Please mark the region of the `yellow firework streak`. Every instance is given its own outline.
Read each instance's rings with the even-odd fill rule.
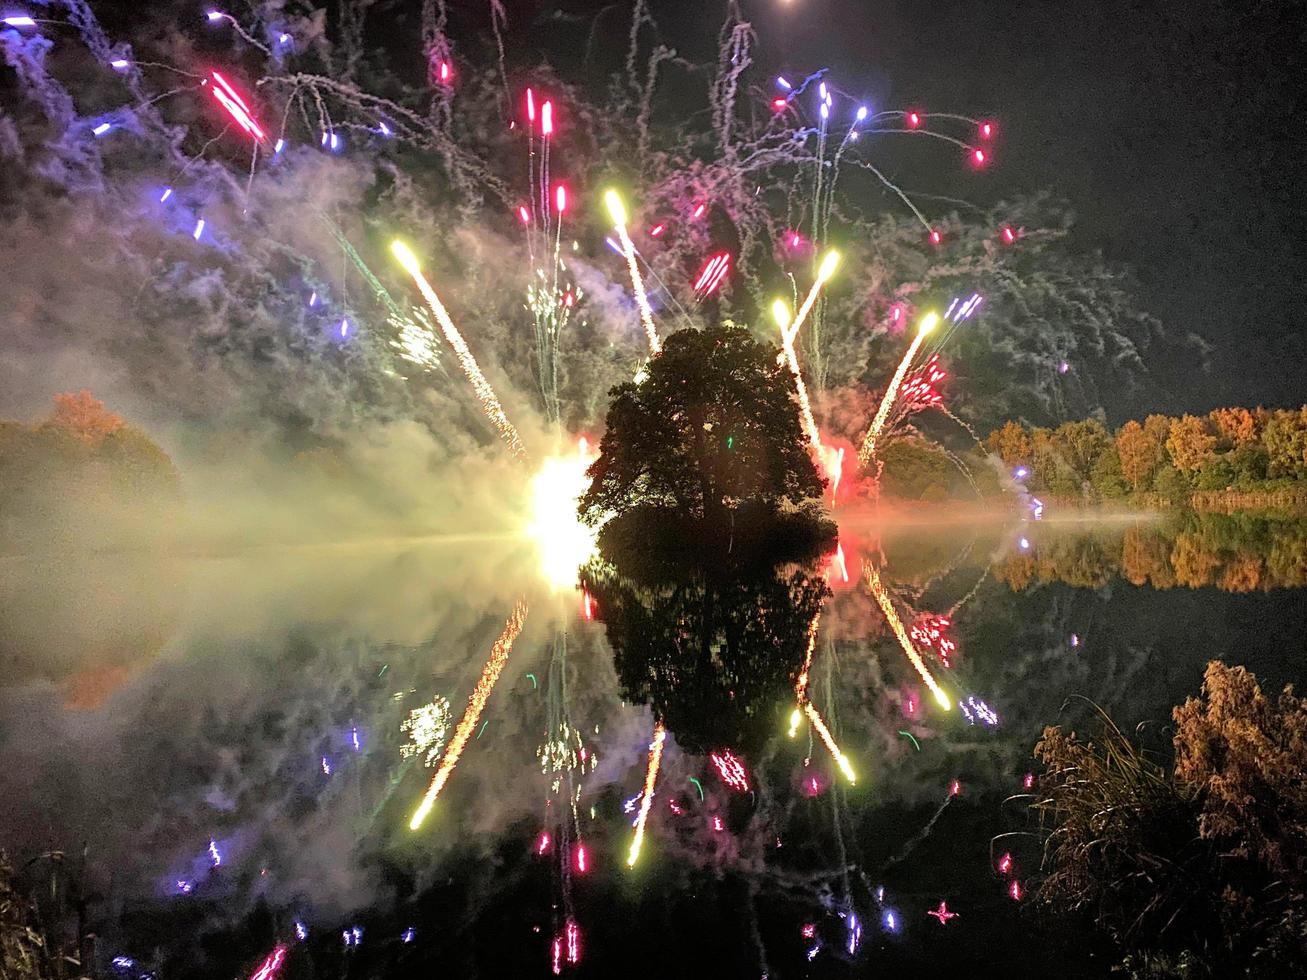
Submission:
[[[627,860],[628,867],[634,867],[639,857],[643,841],[647,819],[652,805],[655,783],[660,765],[663,746],[666,734],[663,723],[659,720],[655,725],[650,746],[644,787],[634,833]]]
[[[797,331],[790,329],[791,320],[789,310],[784,301],[778,299],[774,302],[772,312],[781,334],[782,352],[795,380],[803,425],[813,451],[819,455],[822,451],[819,430],[813,414],[806,386],[802,376],[793,342]]]
[[[493,690],[506,663],[513,644],[519,635],[526,619],[528,608],[524,600],[519,600],[500,635],[492,647],[491,652],[447,750],[420,804],[410,820],[410,830],[417,830],[431,811],[437,798],[457,764],[460,756],[476,727],[489,696]]]
[[[866,467],[875,454],[877,440],[887,420],[895,398],[912,361],[916,355],[925,338],[934,328],[939,320],[938,314],[932,312],[925,315],[919,323],[917,334],[897,369],[887,389],[877,413],[867,433],[859,453],[859,462],[861,466]]]
[[[788,330],[788,341],[792,342],[813,308],[823,286],[833,275],[840,261],[840,255],[837,251],[831,250],[825,255],[819,267],[816,279]]]
[[[808,629],[807,646],[804,662],[796,683],[795,692],[798,706],[791,715],[790,721],[789,738],[795,738],[802,715],[801,710],[807,699],[806,693],[809,679],[809,675],[817,638],[820,618],[820,611],[813,618]]]
[[[950,710],[952,706],[951,699],[938,684],[912,642],[883,585],[875,568],[868,564],[867,569],[867,582],[869,589],[879,605],[909,660],[933,695],[942,709]]]
[[[525,459],[527,454],[516,429],[506,415],[493,388],[485,377],[471,352],[440,299],[423,274],[416,256],[403,242],[396,240],[391,245],[392,254],[413,279],[433,313],[446,339],[454,350],[489,420],[518,458]]]
[[[816,708],[810,701],[804,700],[803,705],[804,712],[823,743],[850,784],[856,784],[855,774],[849,761],[833,738]]]
[[[605,202],[619,237],[627,264],[642,321],[650,346],[651,354],[656,355],[660,350],[660,344],[642,277],[639,271],[635,247],[627,231],[627,214],[625,206],[617,192],[609,189],[605,194]]]

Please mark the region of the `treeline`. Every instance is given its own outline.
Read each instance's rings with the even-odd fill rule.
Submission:
[[[1027,426],[1011,421],[988,435],[986,445],[1033,491],[1056,497],[1095,501],[1151,495],[1173,502],[1192,499],[1197,492],[1215,504],[1212,493],[1256,494],[1278,504],[1307,497],[1307,408],[1294,410],[1222,408],[1203,416],[1148,416],[1143,422],[1129,421],[1113,434],[1097,419],[1068,422],[1054,429]]]
[[[1291,515],[1273,518],[1250,514],[1229,515],[1180,511],[1164,523],[1146,523],[1121,530],[1101,529],[1091,534],[1042,537],[1035,549],[1010,553],[995,566],[996,577],[1018,592],[1036,584],[1059,582],[1082,588],[1099,588],[1117,578],[1156,589],[1213,587],[1227,592],[1240,593],[1307,586],[1307,526]]]
[[[55,396],[53,413],[34,424],[0,420],[0,551],[73,545],[100,547],[131,543],[163,530],[181,497],[180,477],[167,454],[142,431],[129,425],[86,391]]]

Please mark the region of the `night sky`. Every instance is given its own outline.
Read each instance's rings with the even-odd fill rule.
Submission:
[[[1306,145],[1307,4],[1290,0],[1111,2],[1104,0],[769,0],[741,5],[758,30],[760,65],[797,74],[828,66],[840,87],[881,107],[911,107],[992,117],[1000,126],[994,170],[978,176],[960,166],[946,173],[895,172],[907,187],[963,197],[982,206],[1009,194],[1051,189],[1073,206],[1080,246],[1132,266],[1139,279],[1138,301],[1176,332],[1195,331],[1215,345],[1209,377],[1194,377],[1188,408],[1202,411],[1222,403],[1300,404],[1307,399],[1302,373],[1307,347],[1307,247],[1301,231],[1307,205],[1302,149]],[[655,3],[653,12],[667,41],[693,60],[712,60],[723,4]],[[519,5],[537,11],[536,27],[571,20],[558,9],[590,16],[603,11],[598,33],[621,56],[631,6],[587,2]],[[582,23],[559,33],[576,39]]]
[[[1193,376],[1185,405],[1159,406],[1204,411],[1221,404],[1299,405],[1307,401],[1302,371],[1307,356],[1307,243],[1300,229],[1307,216],[1307,97],[1307,3],[1302,0],[1073,0],[758,0],[740,6],[757,31],[756,82],[780,71],[799,76],[825,66],[841,91],[878,109],[910,107],[993,118],[999,126],[993,167],[979,173],[935,147],[887,143],[876,150],[877,161],[907,190],[955,196],[985,207],[1010,195],[1052,190],[1077,213],[1076,244],[1134,269],[1138,302],[1176,333],[1195,332],[1214,345],[1209,374]],[[544,57],[571,80],[585,79],[597,93],[623,64],[633,3],[592,0],[503,0],[509,18],[506,42],[510,72]],[[663,41],[697,63],[714,63],[725,3],[648,0]],[[414,0],[393,0],[373,8],[374,40],[394,56],[395,70],[421,72],[421,64],[403,65],[419,6]],[[489,2],[450,2],[450,31],[463,58],[489,55]],[[140,25],[139,4],[106,1],[95,6],[110,26]],[[703,80],[671,77],[660,104],[673,110],[681,94],[701,99]],[[920,199],[928,214],[944,214],[952,205]],[[153,10],[156,19],[175,20],[176,3]],[[387,40],[403,37],[398,51]]]

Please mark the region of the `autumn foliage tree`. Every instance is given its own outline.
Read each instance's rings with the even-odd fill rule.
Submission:
[[[89,390],[84,389],[78,392],[55,395],[55,408],[46,424],[66,431],[91,447],[99,447],[107,437],[123,429],[125,422],[121,417],[107,410],[103,402],[94,398]]]
[[[1117,432],[1115,442],[1123,476],[1136,492],[1149,485],[1153,474],[1166,458],[1164,441],[1148,431],[1138,421],[1130,420]]]
[[[1242,448],[1257,441],[1259,434],[1259,428],[1256,416],[1246,408],[1234,407],[1216,409],[1209,413],[1209,418],[1225,448]]]
[[[1213,456],[1216,445],[1216,437],[1211,433],[1206,420],[1188,414],[1172,421],[1166,443],[1167,452],[1174,466],[1182,472],[1191,472],[1199,469]]]
[[[57,395],[53,413],[35,425],[0,420],[0,548],[42,549],[57,541],[61,545],[103,546],[124,536],[134,539],[167,526],[181,497],[180,477],[167,453],[142,431],[128,424],[87,391]]]
[[[1177,418],[1154,414],[1141,421],[1128,421],[1109,438],[1096,420],[1066,423],[1056,429],[1028,428],[1012,420],[989,434],[984,445],[1010,467],[1019,462],[1030,462],[1032,489],[1063,497],[1084,497],[1091,491],[1099,500],[1121,495],[1127,487],[1137,493],[1149,492],[1178,504],[1193,499],[1194,492],[1233,492],[1265,494],[1255,506],[1290,506],[1307,500],[1307,460],[1307,409],[1273,410],[1231,407],[1217,409],[1205,416],[1187,415]]]
[[[1022,425],[1010,420],[1001,427],[990,433],[986,440],[986,446],[990,452],[997,456],[1009,467],[1028,462],[1032,459],[1033,449],[1030,436]]]
[[[1280,411],[1273,413],[1267,422],[1264,433],[1264,441],[1269,457],[1270,475],[1301,479],[1307,476],[1307,408],[1296,411]]]

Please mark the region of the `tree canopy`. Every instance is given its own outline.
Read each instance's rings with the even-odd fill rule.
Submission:
[[[777,349],[755,341],[747,331],[725,324],[702,330],[684,330],[671,335],[638,380],[614,387],[599,457],[587,472],[592,481],[579,506],[581,517],[592,526],[641,506],[675,510],[689,518],[712,520],[745,503],[774,507],[821,495],[824,485],[810,457],[798,413],[792,376],[777,360]]]

